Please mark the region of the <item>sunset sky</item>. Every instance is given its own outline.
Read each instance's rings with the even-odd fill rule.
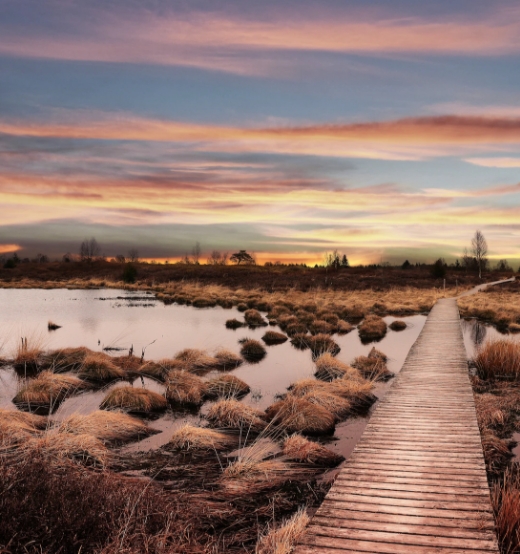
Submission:
[[[83,238],[95,237],[108,257],[137,248],[141,257],[174,260],[200,243],[203,257],[215,249],[231,253],[243,248],[256,253],[260,261],[320,262],[324,252],[338,248],[352,263],[433,261],[441,255],[451,262],[460,255],[477,228],[484,232],[493,261],[506,257],[516,269],[520,261],[520,3],[516,1],[449,1],[241,0],[231,1],[189,0],[0,0],[0,253],[32,257],[39,251],[55,259],[68,251],[76,253]]]

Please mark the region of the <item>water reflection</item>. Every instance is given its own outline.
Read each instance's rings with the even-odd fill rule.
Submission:
[[[474,358],[478,347],[488,340],[499,340],[504,336],[492,326],[481,322],[475,319],[463,319],[461,322],[463,337],[468,359]]]

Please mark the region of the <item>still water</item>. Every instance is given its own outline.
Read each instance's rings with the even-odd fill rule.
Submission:
[[[36,344],[45,349],[84,346],[98,352],[105,347],[121,348],[125,354],[131,346],[138,356],[144,348],[146,361],[170,358],[183,348],[201,348],[211,353],[220,348],[226,348],[238,353],[240,346],[238,340],[247,336],[260,340],[267,328],[241,328],[234,331],[225,328],[225,321],[232,318],[243,319],[243,315],[235,309],[211,308],[204,309],[175,305],[166,305],[155,300],[153,295],[120,290],[0,289],[0,343],[3,357],[11,357],[22,337],[27,337],[29,345]],[[272,404],[277,394],[283,393],[296,380],[313,376],[315,369],[309,350],[299,351],[287,343],[268,347],[268,354],[260,363],[246,364],[231,372],[251,386],[251,393],[242,401],[262,410]],[[335,335],[334,339],[342,348],[337,358],[349,364],[356,356],[368,354],[374,344],[389,357],[388,367],[394,374],[399,372],[409,350],[421,331],[426,317],[421,315],[404,318],[408,326],[404,331],[394,332],[389,329],[387,335],[378,343],[362,344],[355,329],[347,335]],[[155,448],[168,441],[172,432],[187,421],[197,422],[210,406],[206,403],[198,415],[170,411],[150,424],[162,432],[128,448],[141,450]],[[67,399],[53,415],[53,419],[59,420],[74,413],[85,414],[97,409],[109,389],[127,384],[115,383],[104,389],[85,393]],[[330,447],[348,457],[365,427],[368,417],[351,418],[338,426]],[[20,385],[20,380],[12,369],[0,369],[0,407],[15,408],[11,401]],[[145,387],[163,393],[163,384],[145,378]],[[391,385],[392,381],[377,385],[375,393],[380,399]],[[62,327],[54,331],[48,331],[47,326],[49,319]],[[387,324],[397,318],[386,317]],[[142,386],[139,380],[134,386]]]

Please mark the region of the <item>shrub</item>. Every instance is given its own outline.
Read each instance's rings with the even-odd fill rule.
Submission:
[[[138,273],[136,267],[132,264],[126,264],[124,269],[123,271],[122,280],[126,283],[135,283],[137,279],[137,275]]]

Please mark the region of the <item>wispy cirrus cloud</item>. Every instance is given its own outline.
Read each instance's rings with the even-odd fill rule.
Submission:
[[[481,157],[479,158],[468,158],[464,159],[465,162],[482,167],[493,168],[520,168],[520,158],[510,157]]]
[[[297,13],[284,13],[283,9],[266,11],[262,18],[251,18],[237,10],[233,13],[215,11],[155,11],[134,6],[130,9],[123,6],[90,9],[86,17],[80,9],[68,11],[63,25],[55,24],[39,27],[36,21],[31,25],[0,25],[0,55],[82,61],[158,64],[196,67],[210,70],[252,75],[278,74],[287,69],[278,53],[320,52],[377,55],[408,54],[476,55],[480,56],[516,54],[520,52],[520,26],[517,8],[496,9],[494,15],[441,18],[400,17],[387,10],[322,10],[319,14],[304,7]],[[65,16],[57,11],[55,17]]]

